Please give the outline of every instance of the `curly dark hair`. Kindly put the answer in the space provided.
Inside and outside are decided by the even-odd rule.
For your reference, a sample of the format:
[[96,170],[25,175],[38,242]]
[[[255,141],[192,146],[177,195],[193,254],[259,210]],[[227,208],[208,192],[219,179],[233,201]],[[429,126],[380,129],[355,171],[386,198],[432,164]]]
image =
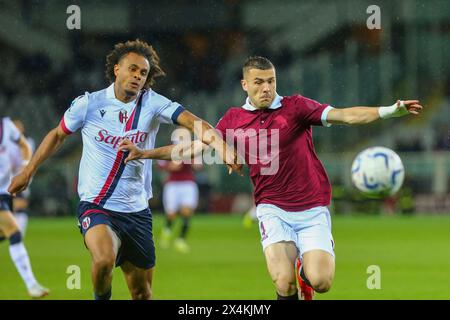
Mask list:
[[137,39],[133,41],[128,41],[124,43],[119,43],[115,45],[113,50],[107,55],[106,60],[106,68],[105,73],[107,80],[111,83],[115,82],[114,66],[119,63],[121,59],[129,53],[133,52],[146,58],[150,65],[150,69],[145,83],[143,88],[147,89],[155,83],[155,78],[163,75],[164,77],[165,73],[159,65],[160,59],[153,47],[144,41]]

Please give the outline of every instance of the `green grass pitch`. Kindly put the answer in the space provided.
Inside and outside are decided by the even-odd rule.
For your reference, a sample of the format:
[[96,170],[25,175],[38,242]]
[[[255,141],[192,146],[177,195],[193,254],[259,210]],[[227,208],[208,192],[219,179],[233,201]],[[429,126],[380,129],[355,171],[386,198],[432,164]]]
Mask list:
[[[336,274],[334,284],[330,292],[316,295],[316,299],[450,299],[450,217],[443,216],[379,217],[355,215],[348,216],[333,216],[333,234],[336,241]],[[198,215],[193,218],[189,236],[192,252],[186,255],[180,254],[171,249],[164,250],[157,248],[157,265],[154,276],[153,290],[155,299],[275,299],[275,291],[267,272],[259,240],[259,234],[256,223],[251,229],[244,229],[240,215]],[[90,277],[90,257],[76,226],[75,218],[48,219],[31,217],[25,240],[35,274],[40,282],[52,290],[48,299],[93,299]],[[28,299],[24,286],[9,257],[7,243],[3,241],[0,245],[0,299]],[[113,282],[113,299],[129,299],[129,294],[120,269],[116,267]],[[81,289],[68,289],[66,283],[70,274],[65,272],[70,265],[78,265],[81,271]],[[366,269],[372,265],[380,266],[381,273],[381,289],[368,289],[366,284],[369,276]],[[163,222],[162,215],[155,215],[154,229],[156,245]]]

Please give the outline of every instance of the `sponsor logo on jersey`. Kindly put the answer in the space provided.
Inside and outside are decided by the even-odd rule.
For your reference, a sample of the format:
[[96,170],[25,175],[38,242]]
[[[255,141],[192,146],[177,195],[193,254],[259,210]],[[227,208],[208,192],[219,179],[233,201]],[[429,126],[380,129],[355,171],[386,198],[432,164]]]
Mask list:
[[143,132],[138,130],[137,132],[131,133],[124,136],[114,136],[109,134],[107,130],[103,129],[98,132],[98,134],[95,138],[96,141],[101,142],[112,145],[114,149],[119,145],[122,140],[126,138],[136,145],[142,143],[146,140],[148,136],[148,132]]
[[99,111],[102,118],[103,118],[106,112],[106,111],[102,109],[102,110]]

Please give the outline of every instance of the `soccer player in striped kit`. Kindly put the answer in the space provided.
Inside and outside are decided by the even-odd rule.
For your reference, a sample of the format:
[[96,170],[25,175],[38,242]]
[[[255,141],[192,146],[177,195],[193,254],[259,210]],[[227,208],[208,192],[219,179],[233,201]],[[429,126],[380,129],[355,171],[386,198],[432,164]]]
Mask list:
[[[83,148],[79,171],[78,192],[81,200],[78,207],[79,228],[84,237],[84,241],[92,257],[92,278],[95,300],[106,300],[111,298],[112,271],[115,265],[122,268],[132,299],[151,299],[152,295],[151,289],[155,258],[155,254],[152,230],[152,218],[148,205],[148,200],[151,196],[151,173],[144,172],[152,166],[145,166],[142,160],[124,163],[127,153],[117,150],[121,141],[126,139],[141,147],[153,148],[157,132],[161,123],[177,124],[195,132],[202,141],[219,151],[230,171],[240,172],[241,165],[236,164],[236,152],[218,136],[208,138],[201,133],[212,127],[183,108],[179,103],[174,102],[150,89],[157,77],[165,74],[159,65],[159,58],[152,46],[143,41],[136,40],[117,44],[106,59],[106,75],[111,84],[105,89],[91,93],[87,92],[74,100],[57,127],[50,131],[44,139],[27,167],[19,175],[14,178],[9,189],[11,193],[19,192],[26,188],[40,165],[57,150],[68,136],[81,129]],[[201,125],[194,128],[194,121],[200,121]]]

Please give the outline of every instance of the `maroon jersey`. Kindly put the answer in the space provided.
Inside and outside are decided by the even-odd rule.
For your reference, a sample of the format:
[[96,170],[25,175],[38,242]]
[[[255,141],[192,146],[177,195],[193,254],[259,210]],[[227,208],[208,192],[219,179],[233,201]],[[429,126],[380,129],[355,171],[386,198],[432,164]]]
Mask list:
[[178,169],[180,170],[173,171],[169,171],[168,169],[169,161],[158,161],[158,165],[163,169],[169,172],[168,178],[167,178],[166,182],[181,181],[195,181],[195,177],[192,166],[193,165],[189,164],[182,163],[180,167]]
[[[243,107],[229,109],[219,121],[216,128],[228,142],[233,141],[249,167],[250,177],[254,186],[254,199],[256,205],[263,203],[275,205],[286,211],[302,211],[313,207],[329,205],[331,197],[331,188],[329,180],[323,166],[315,153],[312,136],[312,125],[329,125],[326,121],[326,116],[331,107],[299,95],[285,97],[277,96],[271,106],[265,109],[256,109],[247,102]],[[229,132],[227,137],[227,128]]]

